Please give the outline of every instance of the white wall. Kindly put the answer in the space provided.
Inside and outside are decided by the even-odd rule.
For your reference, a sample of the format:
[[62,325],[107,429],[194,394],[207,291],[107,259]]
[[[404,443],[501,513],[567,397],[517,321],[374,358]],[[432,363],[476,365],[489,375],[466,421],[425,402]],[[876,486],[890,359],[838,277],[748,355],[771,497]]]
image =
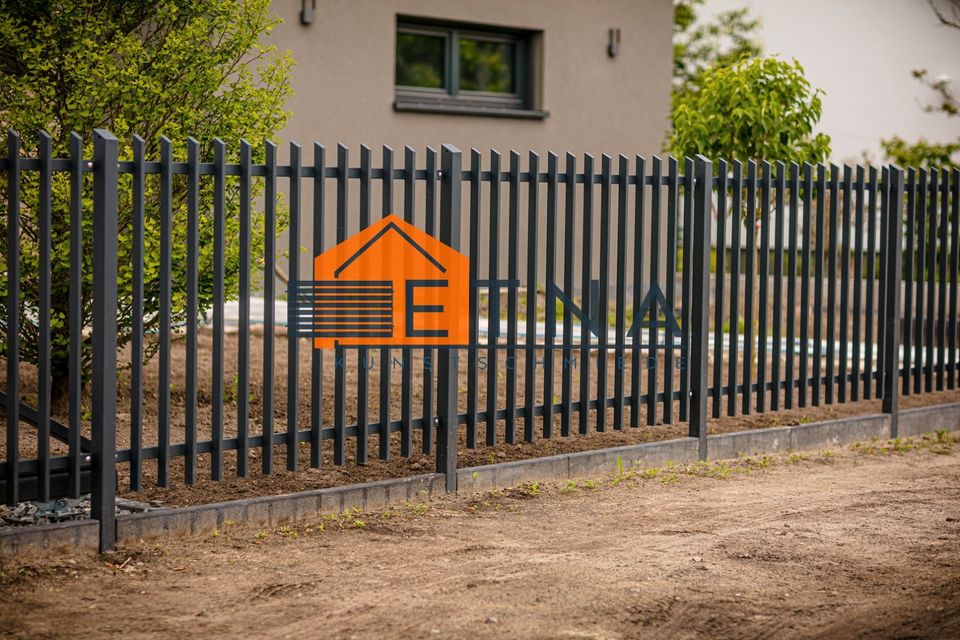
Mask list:
[[940,26],[926,0],[720,0],[707,0],[703,13],[708,14],[748,5],[752,14],[763,19],[760,34],[766,53],[799,60],[813,85],[825,91],[822,130],[832,136],[833,161],[859,160],[862,151],[868,151],[876,162],[883,160],[878,140],[897,134],[909,141],[923,137],[935,141],[956,140],[960,135],[960,117],[949,118],[925,113],[921,108],[933,95],[911,76],[911,69],[926,68],[932,75],[947,74],[960,91],[960,30]]

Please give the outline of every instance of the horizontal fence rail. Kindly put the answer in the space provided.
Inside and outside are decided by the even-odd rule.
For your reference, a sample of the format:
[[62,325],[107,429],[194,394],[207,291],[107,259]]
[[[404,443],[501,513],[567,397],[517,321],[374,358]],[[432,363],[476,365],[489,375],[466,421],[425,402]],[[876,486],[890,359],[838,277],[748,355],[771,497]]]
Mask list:
[[[5,416],[3,492],[7,503],[91,492],[104,548],[111,546],[116,470],[129,490],[228,477],[320,466],[431,454],[454,491],[457,449],[684,422],[706,456],[707,419],[874,399],[895,417],[897,396],[957,388],[960,177],[957,170],[644,157],[462,152],[451,146],[404,151],[313,147],[160,141],[118,141],[102,130],[89,139],[74,134],[61,151],[45,133],[28,146],[12,131],[0,167],[7,214],[2,324],[6,372],[1,402]],[[452,347],[376,345],[313,349],[314,311],[350,291],[318,288],[308,266],[313,258],[392,213],[469,257],[469,342]],[[350,328],[346,320],[323,326],[333,335]],[[387,309],[376,316],[389,339]],[[392,282],[380,282],[378,293],[392,293]]]

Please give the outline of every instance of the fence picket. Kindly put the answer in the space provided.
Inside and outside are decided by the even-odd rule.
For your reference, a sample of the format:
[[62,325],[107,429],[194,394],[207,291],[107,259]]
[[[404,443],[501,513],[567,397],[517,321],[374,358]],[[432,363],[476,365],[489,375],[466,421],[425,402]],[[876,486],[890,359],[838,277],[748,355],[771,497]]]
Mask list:
[[[786,361],[785,368],[785,390],[784,405],[786,409],[792,409],[794,405],[795,371],[794,372],[797,310],[797,273],[799,218],[798,204],[799,198],[799,166],[796,162],[792,162],[789,167],[789,192],[790,190],[788,221],[788,258],[786,332],[787,336],[785,354]],[[804,387],[803,379],[800,386]]]
[[491,150],[490,171],[489,233],[488,240],[489,257],[488,262],[488,278],[491,284],[488,289],[488,335],[486,395],[486,445],[493,446],[497,443],[498,403],[498,350],[497,346],[500,330],[500,296],[501,290],[497,282],[499,275],[500,216],[501,182],[500,163],[501,157],[499,151]]
[[918,394],[922,392],[923,376],[923,367],[924,301],[924,289],[926,258],[925,240],[927,213],[927,169],[920,169],[919,183],[917,187],[917,213],[916,236],[917,245],[916,258],[916,275],[915,279],[916,293],[916,317],[914,325],[915,360],[914,377],[914,393]]
[[[736,159],[732,165],[732,184],[731,227],[730,231],[731,245],[729,274],[730,280],[730,326],[728,348],[727,415],[734,416],[737,412],[737,353],[742,352],[739,347],[739,331],[740,313],[739,309],[740,283],[740,267],[741,235],[743,226],[742,217],[742,163]],[[726,181],[726,170],[724,167],[719,174],[723,185]]]
[[[906,189],[907,193],[906,214],[906,252],[904,260],[904,277],[903,346],[903,376],[901,393],[909,396],[912,390],[911,377],[913,373],[913,367],[912,362],[914,349],[912,340],[914,333],[913,313],[914,281],[914,257],[916,238],[917,206],[917,173],[912,167],[907,170],[907,180]],[[878,371],[880,363],[878,360]]]
[[[407,457],[412,454],[413,410],[412,385],[413,353],[411,348],[405,346],[401,352],[402,363],[401,370],[401,456]],[[415,223],[416,183],[416,151],[407,145],[404,151],[404,221],[410,224]]]
[[946,364],[946,353],[945,348],[946,338],[947,278],[948,273],[947,269],[949,230],[949,174],[946,168],[941,168],[940,221],[939,229],[940,233],[937,252],[938,270],[937,326],[936,337],[937,348],[936,353],[936,390],[941,391],[945,389]]
[[[721,415],[723,358],[723,341],[724,279],[726,244],[727,189],[726,185],[727,177],[727,161],[720,159],[717,164],[718,183],[717,200],[716,260],[715,269],[714,324],[714,342],[712,370],[713,374],[712,385],[712,416],[718,419]],[[735,322],[731,316],[731,324]]]
[[274,363],[275,349],[274,339],[275,331],[275,277],[276,209],[277,195],[276,186],[277,168],[276,145],[268,140],[265,145],[264,243],[264,260],[263,281],[264,293],[263,344],[262,429],[262,448],[261,452],[262,472],[266,475],[272,474],[274,420],[275,367]]
[[864,340],[866,349],[864,371],[863,397],[866,401],[873,397],[874,381],[873,366],[874,358],[874,318],[880,319],[875,309],[876,259],[877,209],[877,173],[875,167],[869,167],[868,172],[869,186],[867,198],[867,230],[868,236],[866,260],[866,273],[865,328]]
[[[802,169],[802,214],[801,231],[802,235],[801,260],[800,317],[800,324],[799,341],[800,339],[798,405],[801,409],[807,407],[807,400],[811,384],[809,377],[809,359],[810,346],[809,342],[810,322],[810,281],[811,273],[810,264],[812,257],[812,212],[813,168],[810,163],[804,162]],[[815,379],[812,384],[817,384]],[[815,311],[819,313],[819,308]]]
[[539,189],[539,157],[534,151],[529,152],[528,167],[530,178],[528,185],[527,247],[526,284],[526,323],[525,327],[526,337],[524,396],[525,403],[524,412],[524,441],[531,442],[535,439],[535,410],[537,405],[536,390],[536,376],[537,312],[538,289],[537,284],[537,264]]
[[829,188],[830,196],[829,222],[830,224],[829,239],[827,311],[826,380],[825,400],[828,405],[834,403],[835,388],[836,352],[836,314],[837,296],[836,285],[837,281],[838,235],[839,223],[838,219],[839,169],[835,164],[831,164]]
[[[334,431],[333,456],[335,465],[341,465],[345,463],[346,431],[346,353],[344,348],[337,346],[334,350]],[[349,151],[345,145],[338,143],[336,175],[337,184],[336,205],[336,244],[344,241],[348,235],[347,226],[348,171]]]
[[747,167],[747,186],[746,221],[745,225],[747,242],[745,266],[744,307],[744,339],[742,411],[743,415],[749,415],[753,406],[752,400],[754,337],[753,318],[755,263],[757,227],[756,222],[756,192],[757,166],[755,160],[749,160]]
[[[467,397],[466,442],[468,449],[475,449],[477,444],[479,364],[478,359],[478,350],[475,345],[479,344],[479,303],[478,286],[471,285],[469,297],[470,303],[470,346],[468,350],[467,379]],[[469,185],[470,193],[469,244],[470,270],[470,281],[475,284],[479,278],[480,248],[480,220],[482,155],[474,147],[471,151],[471,164]]]
[[[368,461],[369,413],[369,350],[364,347],[356,348],[357,359],[356,412],[357,417],[356,424],[357,431],[356,444],[356,464],[365,465]],[[371,148],[366,144],[360,146],[359,206],[359,231],[364,230],[370,225]]]
[[[51,377],[51,290],[52,268],[51,264],[52,200],[52,138],[45,132],[41,132],[39,138],[38,158],[40,162],[38,198],[38,256],[39,282],[37,319],[38,329],[37,404],[37,457],[38,463],[37,496],[40,501],[50,500],[50,459]],[[133,417],[131,413],[131,426]]]
[[81,429],[82,415],[81,411],[82,395],[81,355],[83,323],[82,311],[83,225],[83,138],[73,131],[70,136],[70,252],[69,327],[69,360],[68,364],[69,388],[69,491],[68,495],[74,499],[79,498],[81,491]]
[[[574,285],[574,247],[575,235],[576,161],[576,156],[568,152],[565,159],[564,214],[564,255],[563,288],[567,295],[571,295]],[[572,356],[572,313],[569,305],[563,304],[563,341],[561,379],[561,434],[564,438],[570,435],[572,418]],[[494,262],[494,250],[491,244],[491,269]],[[491,238],[494,228],[493,221],[491,221]],[[491,190],[494,184],[493,178],[491,182]],[[491,201],[491,212],[493,206]]]
[[[579,434],[588,434],[588,422],[590,398],[590,320],[593,316],[592,305],[592,288],[593,201],[594,159],[592,155],[584,154],[584,177],[582,201],[582,225],[581,286],[581,325],[579,370],[580,374],[579,395]],[[510,393],[508,386],[507,397],[509,402]]]
[[596,297],[597,307],[594,313],[596,320],[596,328],[599,333],[599,347],[597,351],[597,388],[596,429],[599,433],[606,431],[607,413],[607,375],[609,332],[610,238],[610,193],[612,188],[611,157],[604,153],[601,158],[600,197],[600,241],[598,258],[599,291]]
[[[287,471],[294,471],[298,469],[299,386],[299,333],[292,328],[293,319],[288,316],[287,321],[287,408],[286,453]],[[289,148],[290,158],[288,240],[288,299],[297,295],[291,284],[299,282],[301,192],[301,146],[291,141]]]
[[633,224],[634,232],[633,267],[633,320],[630,326],[638,328],[631,337],[632,342],[631,383],[631,427],[640,427],[641,388],[641,376],[644,369],[641,365],[642,344],[643,338],[638,322],[643,319],[638,316],[639,302],[643,300],[642,281],[642,275],[644,260],[643,246],[644,240],[645,216],[645,159],[637,154],[635,158],[635,185],[634,220]]
[[[425,455],[433,452],[434,394],[435,366],[434,349],[423,349],[422,386],[423,390],[422,417],[422,450]],[[437,180],[436,157],[436,151],[428,146],[426,150],[426,175],[424,207],[425,211],[425,227],[427,234],[436,237],[436,184]]]
[[237,417],[237,452],[236,456],[237,476],[247,477],[249,464],[249,411],[250,385],[249,366],[250,344],[250,284],[251,262],[251,233],[252,147],[247,141],[241,140],[240,146],[239,223],[239,315],[238,342]]
[[[661,287],[660,274],[661,217],[662,169],[662,160],[657,156],[653,156],[652,163],[650,267],[650,279],[651,286]],[[655,306],[651,305],[649,309],[649,318],[647,361],[647,396],[646,421],[648,426],[656,425],[657,379],[657,366],[659,362],[659,353],[654,347],[658,341],[658,331],[657,324],[659,312]]]
[[[323,381],[324,358],[322,350],[313,348],[311,352],[311,429],[310,446],[311,468],[319,468],[322,462]],[[325,180],[326,163],[325,158],[325,146],[315,143],[314,147],[313,211],[312,255],[316,256],[324,251],[325,202],[326,195]]]
[[[188,175],[187,180],[187,249],[186,272],[186,341],[185,432],[184,481],[188,486],[196,482],[197,444],[197,375],[198,353],[197,319],[199,314],[198,302],[199,216],[199,143],[190,137],[187,142]],[[272,296],[268,296],[266,300],[272,300]]]
[[132,136],[133,164],[132,182],[131,293],[132,302],[130,315],[131,329],[131,348],[130,363],[131,367],[130,432],[130,490],[140,491],[142,477],[143,389],[144,247],[145,142],[140,136]]
[[216,139],[214,143],[214,189],[213,212],[214,233],[213,244],[214,261],[213,270],[213,344],[211,390],[211,478],[216,481],[222,480],[223,454],[224,349],[225,329],[224,307],[225,303],[225,218],[226,214],[225,191],[226,184],[225,165],[226,146],[222,140]]
[[[542,433],[544,438],[552,438],[555,406],[554,389],[555,356],[553,346],[556,336],[556,305],[550,303],[555,282],[557,247],[557,211],[558,157],[551,150],[548,154],[547,165],[547,201],[545,273],[544,277],[546,290],[544,318],[545,322],[545,330],[543,355],[544,365],[544,400]],[[472,251],[471,257],[478,255]],[[569,339],[565,333],[564,341]],[[479,181],[477,187],[479,193]]]
[[[378,455],[381,460],[388,460],[390,455],[391,423],[391,386],[392,354],[389,348],[380,348],[379,413]],[[381,218],[393,213],[393,172],[394,156],[392,148],[384,145],[382,151],[382,166],[383,176],[381,182]],[[387,257],[382,255],[381,261],[385,261]]]
[[[172,142],[164,136],[161,138],[160,155],[161,170],[160,179],[160,235],[159,286],[160,320],[158,418],[158,485],[165,488],[169,485],[170,442],[171,362],[171,348],[170,339],[172,327],[171,252],[172,248]],[[249,292],[241,283],[241,300],[248,300]],[[241,273],[244,266],[241,259]]]
[[[517,355],[516,347],[518,336],[519,303],[517,287],[511,285],[507,291],[507,344],[505,364],[506,370],[506,389],[504,397],[506,403],[505,424],[505,443],[514,444],[516,440]],[[519,233],[519,201],[520,159],[518,151],[511,150],[509,158],[508,197],[508,278],[514,283],[519,277],[518,253]]]
[[[678,173],[678,160],[671,156],[668,160],[666,268],[665,274],[666,282],[665,298],[672,311],[676,311],[676,285],[677,265],[678,219],[680,215],[679,188],[681,179]],[[665,331],[665,341],[669,341],[670,346],[664,350],[662,415],[663,424],[673,424],[673,372],[674,368],[673,355],[674,336]],[[681,329],[683,346],[689,345],[688,324],[684,313]],[[686,191],[684,196],[689,196],[690,191]]]
[[927,221],[927,238],[925,276],[927,285],[926,298],[925,323],[924,389],[928,393],[933,391],[935,348],[935,324],[937,239],[938,212],[937,207],[939,172],[932,168],[929,172],[929,192],[925,194],[928,198]]
[[616,221],[617,241],[615,276],[616,283],[615,314],[614,384],[613,425],[615,430],[621,430],[623,426],[625,400],[624,385],[626,325],[626,288],[627,207],[629,188],[628,179],[629,163],[627,157],[621,154],[618,161],[617,222]]
[[850,393],[851,401],[858,401],[860,397],[861,373],[861,315],[862,311],[861,302],[862,290],[863,264],[864,200],[864,187],[865,175],[862,166],[856,167],[855,184],[854,247],[852,256],[853,266],[852,351],[851,364],[851,380]]
[[851,251],[852,198],[851,194],[852,186],[852,171],[850,165],[844,165],[841,185],[843,197],[841,228],[842,237],[841,244],[840,317],[839,337],[840,341],[838,373],[839,377],[837,400],[841,403],[847,402],[848,377],[848,362],[850,310],[849,299]]
[[958,369],[958,316],[960,316],[960,295],[958,291],[960,276],[960,169],[954,168],[952,172],[952,202],[950,272],[950,309],[949,332],[949,366],[948,389],[956,389],[960,378],[960,369]]
[[762,165],[761,197],[760,208],[760,226],[759,291],[758,326],[759,334],[757,373],[757,411],[761,413],[766,412],[767,386],[766,374],[767,368],[767,352],[768,307],[770,235],[773,224],[770,215],[770,194],[772,183],[771,163],[765,161]]
[[784,236],[785,173],[786,169],[784,162],[777,162],[775,184],[774,240],[773,323],[773,335],[771,373],[771,399],[770,410],[775,411],[780,409],[780,403],[782,346],[781,345],[783,318]]
[[19,501],[19,456],[20,388],[19,359],[20,324],[20,240],[20,135],[10,130],[7,137],[7,157],[8,161],[7,190],[7,240],[6,253],[7,276],[6,307],[8,311],[6,322],[6,451],[7,455],[6,476],[6,501],[8,506],[15,507]]

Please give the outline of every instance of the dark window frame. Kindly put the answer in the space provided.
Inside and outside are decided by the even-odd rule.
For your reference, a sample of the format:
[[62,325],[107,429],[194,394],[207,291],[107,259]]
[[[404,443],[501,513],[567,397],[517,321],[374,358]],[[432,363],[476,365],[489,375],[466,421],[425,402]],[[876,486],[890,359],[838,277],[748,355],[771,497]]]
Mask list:
[[[397,50],[394,46],[395,109],[399,111],[416,111],[535,118],[543,118],[548,114],[533,109],[532,32],[521,30],[398,16],[395,34],[427,35],[444,38],[444,88],[415,87],[396,84]],[[516,91],[509,93],[460,90],[460,38],[513,45],[513,86]]]

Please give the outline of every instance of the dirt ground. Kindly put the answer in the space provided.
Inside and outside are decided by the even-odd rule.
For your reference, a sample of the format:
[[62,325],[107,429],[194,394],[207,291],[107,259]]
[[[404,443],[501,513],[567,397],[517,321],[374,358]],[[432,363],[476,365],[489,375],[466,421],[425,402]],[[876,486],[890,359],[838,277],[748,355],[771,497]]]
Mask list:
[[266,531],[231,526],[203,537],[141,545],[99,557],[51,554],[30,558],[0,559],[0,631],[14,638],[103,637],[122,633],[127,637],[508,638],[960,638],[960,439],[941,436],[917,442],[871,443],[838,451],[755,458],[649,471],[628,471],[619,477],[554,484],[530,484],[510,490],[406,504],[382,513],[353,513]]

